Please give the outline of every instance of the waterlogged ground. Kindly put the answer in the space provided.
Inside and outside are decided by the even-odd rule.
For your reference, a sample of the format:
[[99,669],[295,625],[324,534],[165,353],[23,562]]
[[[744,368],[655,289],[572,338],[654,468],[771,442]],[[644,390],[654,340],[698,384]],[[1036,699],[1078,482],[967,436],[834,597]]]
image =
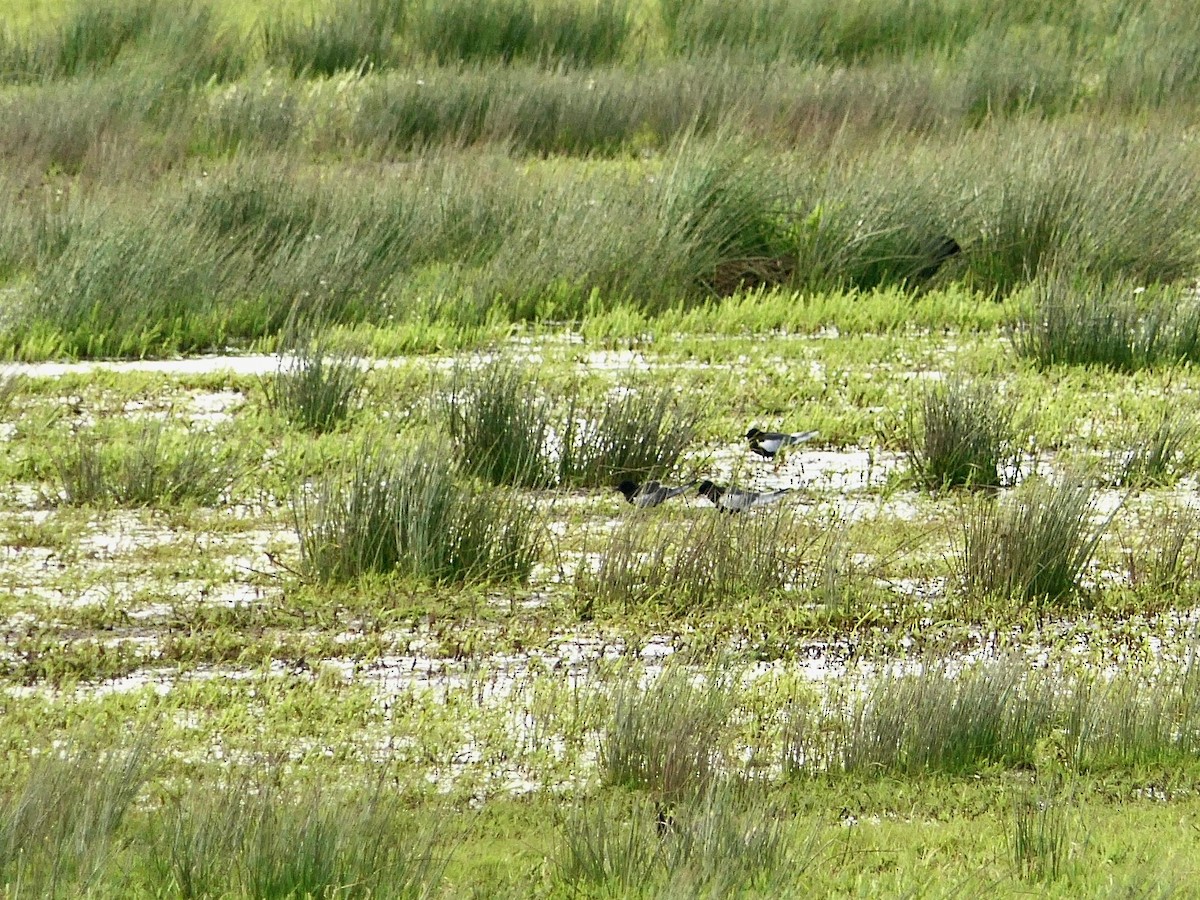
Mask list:
[[[362,410],[343,432],[318,439],[290,429],[269,407],[266,387],[281,363],[273,356],[215,357],[136,363],[44,364],[9,368],[16,385],[5,418],[0,611],[5,636],[0,661],[6,708],[15,715],[59,721],[154,707],[183,759],[209,762],[261,752],[264,733],[284,742],[288,754],[395,760],[441,790],[478,797],[589,784],[615,687],[631,678],[652,680],[672,660],[706,672],[736,671],[746,711],[737,728],[741,755],[765,773],[780,774],[789,709],[795,703],[848,704],[885,676],[1018,654],[1033,668],[1064,667],[1102,675],[1176,673],[1190,663],[1200,609],[1188,582],[1171,597],[1146,594],[1138,582],[1166,511],[1196,506],[1192,474],[1153,490],[1101,489],[1093,518],[1109,523],[1079,601],[1054,609],[982,604],[961,597],[954,574],[964,512],[978,497],[920,492],[908,478],[903,425],[922,385],[955,373],[987,379],[1013,400],[1031,434],[1011,484],[1036,473],[1050,478],[1088,464],[1099,479],[1141,422],[1151,422],[1170,398],[1195,396],[1191,370],[1123,377],[1071,371],[1040,373],[1015,360],[1003,339],[968,333],[840,336],[827,332],[767,339],[705,336],[639,343],[634,349],[591,346],[578,337],[523,338],[497,349],[535,362],[548,393],[571,381],[599,394],[664,383],[704,396],[709,413],[679,476],[761,489],[791,488],[785,507],[818,537],[842,536],[813,551],[812,568],[826,573],[779,603],[739,597],[736,604],[681,612],[654,606],[582,608],[573,587],[580,571],[598,569],[610,536],[633,516],[658,516],[675,528],[718,513],[695,494],[642,514],[608,491],[543,491],[545,546],[527,586],[442,588],[385,579],[336,588],[307,583],[302,574],[293,500],[370,425],[401,433],[436,429],[435,391],[454,360],[437,356],[372,360]],[[235,455],[230,483],[217,504],[145,508],[64,504],[56,468],[62,447],[90,429],[142,427],[148,421],[215,435]],[[821,436],[775,464],[750,455],[740,437],[748,425],[821,430]]]
[[[151,853],[158,835],[204,819],[210,788],[279,775],[333,791],[382,784],[426,821],[457,823],[445,896],[580,896],[563,849],[581,827],[648,828],[645,844],[666,849],[659,819],[667,808],[684,835],[697,806],[662,786],[625,793],[608,758],[632,696],[646,701],[681,672],[702,693],[716,685],[732,706],[702,757],[756,790],[738,834],[787,823],[787,880],[759,895],[944,896],[946,883],[978,896],[1044,887],[1064,895],[1190,884],[1195,787],[1184,757],[1115,757],[1113,733],[1148,735],[1162,747],[1195,731],[1193,660],[1200,620],[1195,522],[1175,553],[1166,539],[1196,505],[1195,454],[1178,453],[1164,485],[1131,491],[1110,478],[1139,436],[1196,395],[1189,367],[1129,375],[1031,368],[999,334],[957,329],[772,335],[639,332],[601,340],[565,331],[516,337],[478,353],[364,359],[365,389],[349,422],[327,436],[290,426],[270,403],[274,375],[292,360],[253,355],[144,362],[10,366],[0,397],[0,708],[0,745],[18,773],[79,743],[108,747],[151,734],[156,774],[139,795],[150,837],[122,841]],[[541,395],[597,399],[666,385],[704,408],[699,431],[670,482],[706,479],[762,490],[791,488],[784,503],[737,520],[749,542],[778,522],[790,577],[784,593],[689,600],[669,593],[597,592],[611,557],[639,534],[670,541],[724,519],[694,492],[648,512],[633,509],[613,490],[534,491],[544,539],[528,583],[439,586],[390,577],[327,585],[307,578],[297,529],[308,499],[366,440],[420,443],[453,457],[441,401],[457,366],[507,355],[535,365]],[[1078,597],[1046,606],[979,599],[962,591],[958,575],[965,520],[986,496],[917,489],[906,452],[912,410],[926,386],[959,376],[986,383],[1009,402],[1022,428],[1019,456],[1005,472],[1006,495],[1026,481],[1084,471],[1095,485],[1091,521],[1107,525]],[[1072,780],[1061,781],[1059,731],[1047,732],[1011,766],[906,768],[905,756],[824,778],[865,746],[887,747],[889,701],[912,731],[946,707],[969,702],[980,671],[998,694],[1047,704],[1081,736]],[[206,463],[220,478],[204,502],[67,502],[67,485],[87,482],[76,451],[93,442],[127,454],[154,435],[207,439]],[[1022,802],[1070,830],[1055,877],[1012,854]],[[750,454],[741,437],[750,424],[821,433],[774,464]],[[671,734],[662,753],[686,745],[694,724]],[[948,746],[937,734],[903,752]]]

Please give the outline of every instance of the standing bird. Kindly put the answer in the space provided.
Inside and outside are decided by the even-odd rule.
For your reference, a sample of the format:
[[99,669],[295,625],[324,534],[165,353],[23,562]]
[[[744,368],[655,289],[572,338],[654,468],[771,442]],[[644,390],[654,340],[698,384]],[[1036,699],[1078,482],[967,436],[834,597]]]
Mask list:
[[783,498],[792,488],[785,488],[768,492],[747,491],[736,488],[723,488],[716,485],[711,481],[705,480],[700,485],[698,494],[712,501],[722,511],[731,513],[774,503]]
[[782,448],[795,444],[806,442],[818,436],[819,432],[815,431],[792,433],[765,432],[755,427],[751,427],[746,434],[751,450],[767,459],[773,459]]
[[675,488],[665,486],[656,481],[649,481],[640,486],[632,480],[624,480],[614,488],[620,491],[628,502],[639,508],[647,508],[657,506],[666,500],[684,493],[695,485],[695,481]]

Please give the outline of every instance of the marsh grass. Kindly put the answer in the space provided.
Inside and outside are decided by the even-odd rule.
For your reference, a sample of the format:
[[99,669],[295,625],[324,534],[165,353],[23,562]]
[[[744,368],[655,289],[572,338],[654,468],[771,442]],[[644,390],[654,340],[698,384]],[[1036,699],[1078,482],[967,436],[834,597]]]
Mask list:
[[541,392],[537,379],[530,368],[512,359],[500,358],[479,367],[465,360],[457,364],[452,375],[450,389],[445,398],[445,413],[452,450],[467,471],[493,484],[544,487],[552,481],[547,442],[554,430],[554,412],[550,403]]
[[238,895],[260,897],[387,896],[414,898],[433,896],[441,884],[455,839],[448,827],[419,822],[402,797],[379,784],[354,793],[342,785],[283,785],[275,775],[252,771],[208,792],[188,791],[164,810],[165,826],[155,830],[156,844],[150,860],[162,884],[170,884],[184,898]]
[[393,40],[405,21],[409,0],[356,0],[338,6],[336,13],[319,16],[314,13],[307,20],[266,18],[261,29],[264,56],[268,62],[286,67],[294,77],[330,76],[342,71],[362,72],[394,63]]
[[720,781],[690,802],[675,807],[665,843],[665,860],[671,892],[676,896],[731,896],[749,888],[767,895],[783,896],[797,890],[802,883],[816,834],[815,830],[803,852],[796,852],[792,828],[795,818],[790,812],[777,808],[753,788],[734,781]]
[[1193,654],[1181,664],[1158,673],[1127,671],[1108,681],[1097,679],[1082,682],[1075,687],[1067,718],[1078,744],[1077,754],[1082,768],[1100,772],[1122,769],[1168,768],[1189,765],[1200,744],[1200,667]]
[[[1082,256],[1064,260],[1105,283],[1160,266],[1167,278],[1195,271],[1195,251],[1177,236],[1193,231],[1196,204],[1161,209],[1147,198],[1147,216],[1160,217],[1166,235],[1147,234],[1145,246],[1120,243],[1135,223],[1097,217],[1102,197],[1090,192],[1050,211],[1041,248],[997,261],[1000,248],[1020,243],[996,208],[1016,173],[984,140],[964,137],[947,163],[932,141],[843,152],[827,167],[801,162],[792,168],[732,127],[680,140],[657,158],[629,165],[585,167],[578,178],[559,178],[551,164],[529,167],[491,152],[430,151],[405,166],[405,177],[380,181],[343,167],[317,173],[288,154],[247,147],[243,158],[217,164],[204,179],[163,178],[146,197],[123,188],[80,203],[60,244],[42,237],[36,220],[18,224],[11,265],[34,270],[16,286],[17,307],[3,334],[17,353],[26,345],[44,347],[51,334],[60,354],[138,356],[191,351],[278,335],[294,315],[323,315],[328,323],[400,328],[424,321],[464,330],[503,322],[579,320],[621,303],[649,315],[701,305],[715,296],[781,286],[816,294],[851,287],[893,287],[918,294],[937,281],[961,279],[988,292],[1023,283],[1049,265],[1042,257],[1068,247]],[[1088,170],[1128,179],[1125,170],[1149,167],[1130,190],[1139,197],[1166,168],[1188,170],[1184,150],[1139,155],[1110,141],[1086,149]],[[1200,315],[1178,313],[1154,334],[1156,356],[1163,361],[1200,356]],[[146,96],[109,95],[99,83],[65,85],[101,110],[115,103],[117,120],[136,119],[162,88],[147,78],[134,85]],[[1061,131],[993,127],[987,137],[1021,158],[1037,142],[1065,145],[1043,165],[1075,165]],[[60,151],[33,103],[26,111],[41,127],[27,162],[37,172]],[[93,125],[80,121],[79,140],[62,149],[65,164],[79,170],[94,145]],[[240,106],[249,88],[216,95],[209,110]],[[936,267],[938,242],[953,239],[966,249]],[[265,86],[250,110],[277,106],[278,86]],[[1036,348],[1043,327],[1036,318],[1015,335]],[[1068,227],[1078,220],[1093,221],[1098,233],[1086,243]],[[67,92],[53,100],[70,120],[76,109]],[[980,182],[968,202],[953,185]],[[1194,309],[1164,287],[1165,304]],[[137,150],[120,164],[145,168]],[[109,143],[104,152],[125,154],[126,142]],[[297,128],[284,108],[281,134]],[[234,133],[212,141],[237,144],[244,136]],[[384,86],[380,102],[395,103]],[[335,140],[328,152],[346,152]]]
[[735,702],[728,674],[713,668],[699,675],[682,666],[668,666],[653,680],[644,685],[632,676],[617,686],[612,701],[612,711],[600,742],[601,777],[605,785],[647,791],[666,803],[699,795],[723,774],[726,763],[726,727]]
[[658,606],[673,616],[697,612],[739,599],[768,602],[804,585],[806,577],[806,561],[820,539],[798,523],[795,513],[782,507],[765,509],[761,515],[729,516],[714,515],[694,516],[684,523],[658,515],[631,515],[603,539],[598,567],[581,561],[574,574],[575,604],[580,613],[594,614],[597,609],[622,609],[628,612],[648,606]]
[[1200,468],[1200,429],[1194,416],[1179,411],[1166,411],[1151,427],[1135,426],[1130,429],[1124,441],[1125,450],[1110,457],[1110,478],[1115,485],[1137,489],[1169,486]]
[[1057,272],[1069,270],[1092,288],[1111,285],[1114,292],[1139,285],[1170,284],[1185,280],[1196,267],[1196,247],[1183,236],[1193,227],[1200,179],[1171,177],[1169,160],[1178,150],[1117,127],[1100,133],[1054,127],[1028,129],[1018,125],[994,133],[1005,133],[1003,144],[965,143],[953,167],[963,176],[983,181],[978,210],[969,216],[979,237],[970,241],[966,276],[980,288],[1006,294],[1031,281],[1068,282]]
[[[83,189],[100,180],[114,185],[131,180],[143,182],[180,158],[183,152],[178,142],[165,135],[152,137],[151,120],[173,121],[174,111],[167,86],[152,76],[120,76],[110,71],[63,81],[53,81],[37,87],[25,86],[6,90],[0,122],[0,149],[7,161],[6,171],[12,176],[27,178],[40,170],[57,182],[57,176],[80,176],[84,183],[63,181],[45,193],[52,196],[69,189],[82,196],[96,196]],[[29,207],[27,194],[22,205]],[[108,143],[117,139],[119,147]]]
[[24,780],[0,793],[0,877],[7,885],[18,884],[41,896],[83,894],[105,876],[113,858],[121,851],[118,841],[121,828],[156,766],[149,736],[141,735],[124,744],[102,750],[90,743],[72,741],[35,759]]
[[686,140],[673,163],[659,183],[656,200],[663,238],[658,242],[669,272],[673,256],[694,287],[718,294],[730,293],[747,284],[755,287],[761,267],[780,270],[771,280],[785,281],[793,264],[782,255],[787,248],[782,213],[786,206],[785,193],[780,175],[763,156],[737,151],[735,138],[729,148],[720,140],[704,145],[690,146]]
[[111,66],[116,60],[124,47],[149,31],[154,16],[154,4],[150,2],[115,3],[102,5],[84,2],[78,5],[73,15],[59,27],[56,37],[54,74],[70,77],[86,71]]
[[551,67],[598,65],[618,59],[632,27],[629,0],[599,0],[589,3],[558,0],[536,3],[525,0],[440,0],[417,5],[409,38],[414,49],[442,64],[490,62],[510,63],[516,60],[535,61]]
[[1073,810],[1068,793],[1063,789],[1051,790],[1036,784],[1012,790],[1012,817],[1008,838],[1014,866],[1018,877],[1031,882],[1055,882],[1067,872],[1073,833]]
[[268,406],[294,425],[316,433],[330,432],[348,420],[362,397],[366,374],[360,360],[350,354],[333,351],[320,340],[304,339],[296,343],[289,358],[281,356],[274,379],[264,385]]
[[673,471],[694,439],[703,415],[705,399],[681,393],[668,385],[659,387],[620,388],[617,393],[608,395],[597,409],[581,408],[574,395],[566,410],[558,468],[560,483],[584,487],[610,486],[628,478],[640,481]]
[[229,275],[229,262],[216,242],[187,226],[173,230],[170,242],[162,239],[165,222],[155,222],[152,212],[147,221],[98,223],[45,267],[41,289],[47,293],[29,299],[30,307],[41,305],[42,313],[33,317],[60,332],[61,352],[81,356],[144,356],[150,353],[203,349],[226,330],[225,316],[213,303],[220,293],[220,282]]
[[589,798],[578,803],[561,821],[555,858],[557,879],[575,891],[583,886],[621,896],[711,897],[732,896],[748,891],[781,897],[801,884],[814,842],[797,852],[793,816],[769,803],[753,789],[739,783],[720,781],[693,798],[668,805],[638,796]]
[[1056,709],[1049,681],[1030,674],[1025,661],[1013,656],[993,664],[981,664],[956,671],[947,664],[931,663],[920,671],[878,678],[866,695],[851,703],[841,730],[826,748],[809,745],[815,732],[805,731],[803,740],[789,751],[795,768],[827,766],[839,772],[893,772],[911,775],[928,772],[967,774],[991,764],[1014,766],[1030,761],[1038,738],[1053,724]]
[[932,491],[956,487],[999,487],[1005,474],[1016,471],[1019,461],[1012,403],[998,395],[994,387],[954,377],[947,381],[926,387],[920,398],[920,416],[910,408],[905,427],[906,450],[912,475],[919,484]]
[[41,84],[117,70],[127,75],[140,67],[153,69],[166,79],[184,86],[237,77],[247,66],[247,49],[231,28],[224,27],[211,5],[189,0],[132,0],[108,3],[83,0],[71,4],[67,14],[52,28],[24,33],[0,32],[0,81]]
[[970,596],[1026,603],[1056,603],[1078,595],[1081,579],[1093,557],[1098,544],[1117,510],[1100,522],[1095,521],[1096,490],[1082,478],[1072,476],[1056,483],[1039,478],[1026,481],[1007,498],[983,498],[963,508],[960,538],[955,549],[955,571],[962,589]]
[[784,768],[790,773],[812,775],[969,775],[999,768],[1037,771],[1043,784],[1058,788],[1076,774],[1161,769],[1190,765],[1188,757],[1199,744],[1200,703],[1194,693],[1200,670],[1193,659],[1162,669],[1130,667],[1111,677],[1077,668],[1037,667],[1019,652],[962,664],[938,658],[918,661],[906,671],[885,673],[833,698],[826,708],[795,709],[784,738]]
[[873,606],[893,603],[896,597],[887,586],[887,571],[898,555],[911,547],[886,548],[877,544],[865,555],[857,545],[851,524],[839,515],[832,515],[822,522],[812,525],[816,536],[806,541],[801,553],[804,559],[805,574],[802,584],[807,598],[819,605],[831,619],[858,621]]
[[369,438],[354,451],[343,472],[333,472],[292,500],[294,522],[299,537],[302,568],[311,577],[324,582],[349,580],[368,574],[395,573],[438,583],[525,580],[538,557],[542,535],[542,515],[534,499],[514,492],[480,488],[463,480],[440,447],[426,442],[403,452]]
[[583,885],[606,889],[618,896],[637,896],[646,892],[657,876],[661,863],[661,853],[656,826],[655,804],[646,798],[635,795],[631,798],[586,798],[576,801],[559,824],[555,860],[555,879],[576,889]]
[[1161,286],[1137,287],[1125,278],[1106,285],[1092,279],[1055,274],[1034,281],[1012,340],[1017,353],[1044,367],[1055,365],[1093,365],[1128,373],[1154,365],[1200,360],[1200,306],[1180,289]]
[[765,62],[787,59],[824,63],[830,66],[850,66],[888,57],[921,56],[939,51],[948,56],[995,23],[1015,27],[1028,22],[1046,25],[1058,18],[1052,13],[1035,11],[1019,0],[983,9],[960,0],[938,0],[916,4],[895,0],[872,0],[850,6],[831,0],[801,3],[790,0],[755,0],[735,5],[723,4],[716,0],[664,0],[661,13],[672,52],[686,54],[726,53]]
[[8,418],[16,400],[24,389],[25,379],[21,374],[9,371],[0,371],[0,417]]
[[1138,542],[1132,545],[1123,538],[1122,549],[1127,579],[1133,589],[1155,599],[1177,596],[1196,581],[1200,573],[1200,513],[1186,507],[1176,506],[1153,518],[1138,530]]
[[543,488],[553,483],[584,487],[607,487],[626,478],[641,480],[672,471],[693,439],[702,415],[702,402],[682,397],[670,387],[621,388],[597,404],[581,399],[577,389],[565,403],[555,403],[545,392],[531,367],[512,358],[500,357],[479,367],[468,360],[457,363],[443,401],[452,447],[469,471],[491,483]]
[[53,452],[49,469],[54,490],[51,499],[71,505],[172,506],[188,503],[210,506],[217,504],[243,474],[243,464],[227,444],[216,435],[196,430],[185,432],[172,430],[157,422],[150,422],[131,432],[82,431]]

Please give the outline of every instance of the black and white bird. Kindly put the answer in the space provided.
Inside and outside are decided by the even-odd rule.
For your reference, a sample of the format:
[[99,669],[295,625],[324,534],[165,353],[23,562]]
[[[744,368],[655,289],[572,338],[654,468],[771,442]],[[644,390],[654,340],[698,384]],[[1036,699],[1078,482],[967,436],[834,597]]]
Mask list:
[[695,481],[678,487],[668,487],[657,481],[649,481],[642,485],[630,480],[625,480],[617,485],[615,489],[620,491],[628,502],[639,508],[655,507],[668,499],[681,495],[691,489],[695,485]]
[[723,488],[716,485],[711,481],[705,480],[699,486],[699,496],[705,497],[715,504],[720,510],[732,513],[777,502],[790,492],[791,488],[784,488],[767,492],[758,492],[732,488]]
[[793,433],[765,432],[755,427],[751,427],[746,434],[746,438],[749,442],[750,448],[753,452],[768,459],[773,459],[782,448],[796,444],[806,442],[818,436],[819,431],[812,431]]

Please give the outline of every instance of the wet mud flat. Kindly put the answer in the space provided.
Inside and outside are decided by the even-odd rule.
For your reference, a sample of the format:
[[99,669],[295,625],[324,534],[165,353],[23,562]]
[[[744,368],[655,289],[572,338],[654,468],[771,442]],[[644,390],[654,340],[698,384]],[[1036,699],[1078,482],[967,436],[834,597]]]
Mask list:
[[[393,753],[437,779],[479,779],[516,790],[565,782],[592,768],[613,692],[631,681],[650,685],[665,668],[682,665],[703,679],[734,671],[756,716],[772,724],[773,744],[753,750],[778,759],[787,710],[800,697],[817,706],[869,693],[872,684],[938,667],[953,672],[1022,654],[1033,668],[1065,666],[1108,678],[1130,667],[1147,674],[1186,667],[1195,637],[1195,605],[1028,611],[1006,610],[994,618],[957,598],[953,561],[961,511],[978,498],[926,493],[905,482],[906,455],[895,447],[814,442],[775,462],[754,458],[739,441],[742,424],[732,419],[716,428],[731,438],[697,443],[683,466],[689,472],[759,490],[790,489],[782,508],[817,531],[846,528],[848,547],[828,577],[846,579],[837,600],[801,585],[758,610],[753,597],[738,597],[734,610],[710,609],[673,619],[652,608],[582,619],[573,595],[577,572],[600,567],[606,538],[654,514],[682,528],[718,514],[707,500],[690,494],[657,511],[633,511],[611,490],[545,492],[547,544],[528,584],[463,588],[376,584],[327,588],[303,580],[297,533],[288,495],[234,493],[226,506],[199,510],[78,508],[57,504],[46,481],[14,481],[5,492],[0,587],[3,594],[5,692],[11,701],[100,708],[122,696],[154,695],[182,720],[220,731],[210,709],[215,696],[251,708],[280,691],[360,703],[363,719],[354,752]],[[137,375],[139,397],[104,401],[130,422],[151,418],[197,430],[224,428],[256,449],[255,466],[266,472],[280,453],[280,437],[251,433],[259,401],[253,381],[280,371],[278,357],[262,356],[112,364],[60,364],[14,369],[24,377],[45,380],[105,372],[118,378]],[[1129,587],[1127,559],[1163,504],[1192,508],[1191,482],[1138,493],[1109,488],[1096,494],[1095,519],[1122,513],[1121,529],[1106,534],[1085,578],[1089,585]],[[631,371],[665,379],[704,368],[642,354],[596,353],[570,363],[619,387]],[[42,390],[25,407],[57,411],[67,434],[95,427],[90,397]],[[34,453],[19,419],[5,443],[11,466]],[[450,360],[372,361],[378,376],[413,364],[445,372]],[[1026,468],[1053,477],[1061,456],[1048,451]],[[211,391],[186,385],[223,371],[232,382]],[[321,745],[321,716],[316,716],[304,748]],[[155,396],[145,397],[145,378],[161,379]],[[845,600],[866,585],[869,600]]]

